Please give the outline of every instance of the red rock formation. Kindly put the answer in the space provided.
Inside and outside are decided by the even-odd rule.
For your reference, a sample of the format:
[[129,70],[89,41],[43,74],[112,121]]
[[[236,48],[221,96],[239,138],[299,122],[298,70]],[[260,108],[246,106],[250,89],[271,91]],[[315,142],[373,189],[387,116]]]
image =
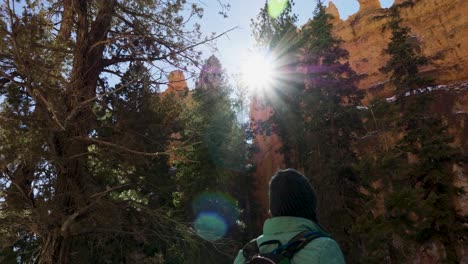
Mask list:
[[[454,142],[450,145],[461,149],[464,153],[468,153],[468,82],[462,82],[449,85],[440,85],[432,88],[432,99],[429,112],[441,118],[444,123],[448,125],[448,131],[454,138]],[[383,137],[385,137],[385,143],[389,147],[395,146],[396,140],[402,137],[401,131],[386,131],[386,132],[363,138],[357,141],[355,147],[358,156],[372,156],[377,152],[380,146],[384,145]],[[445,252],[442,244],[438,241],[432,241],[434,242],[423,244],[413,258],[405,263],[416,263],[433,264],[440,263],[445,258]],[[468,190],[468,165],[453,164],[452,170],[455,175],[453,185],[466,191]],[[468,216],[468,195],[457,195],[452,198],[453,204],[459,215],[463,217]],[[370,211],[376,216],[381,215],[386,213],[384,203],[386,192],[382,191],[381,193],[375,194],[376,204]],[[460,257],[460,263],[468,263],[468,248],[461,246],[457,250]],[[375,189],[382,187],[382,181],[375,181],[371,186]],[[417,160],[417,156],[408,153],[408,161],[411,163]],[[369,194],[368,190],[362,188],[360,191],[364,194]],[[420,96],[418,94],[411,96]]]
[[[435,79],[436,83],[443,84],[461,82],[468,79],[468,10],[468,0],[395,0],[394,5],[401,4],[400,12],[403,20],[403,25],[410,27],[413,37],[409,41],[419,48],[420,52],[432,60],[432,64],[422,69],[424,73]],[[373,96],[385,96],[390,97],[394,94],[394,90],[389,84],[387,74],[381,73],[378,69],[386,63],[388,57],[383,51],[387,46],[391,35],[389,31],[383,29],[390,19],[388,9],[382,9],[379,0],[359,0],[360,6],[359,12],[351,16],[345,21],[339,19],[339,13],[335,5],[331,1],[327,11],[335,17],[332,21],[334,26],[333,33],[344,41],[342,46],[349,51],[350,56],[349,60],[352,67],[357,73],[367,75],[359,84],[359,88],[367,91],[369,96],[364,102],[366,105]],[[464,83],[446,87],[448,91],[438,93],[433,105],[432,112],[439,114],[449,126],[449,131],[455,138],[454,146],[460,147],[468,154],[468,92],[465,88],[459,89]],[[257,188],[256,198],[264,210],[260,213],[265,217],[268,207],[268,181],[273,172],[284,165],[284,159],[278,151],[282,145],[281,141],[278,136],[274,134],[270,136],[256,135],[255,140],[260,151],[253,157],[257,167],[255,173]],[[443,247],[437,243],[431,243],[423,246],[411,263],[437,263],[443,256]],[[266,121],[271,115],[272,109],[261,104],[258,99],[252,100],[250,115],[253,121]],[[460,167],[455,165],[454,170],[457,176],[454,184],[468,191],[468,182],[467,178],[468,166]],[[456,207],[463,216],[468,215],[468,195],[453,198]],[[374,148],[379,139],[369,138],[368,144],[360,142],[356,147],[356,151],[362,155]],[[466,248],[459,247],[460,256],[467,256],[462,258],[460,263],[468,263],[468,253]],[[386,144],[392,144],[397,141],[399,135],[392,135],[386,132]],[[374,209],[378,212],[384,210],[383,203]]]
[[[186,79],[183,72],[178,70],[171,72],[168,77],[168,83],[167,88],[161,95],[163,100],[183,100],[187,102],[190,101],[190,96],[186,96],[190,93],[187,84]],[[171,166],[176,158],[175,154],[172,150],[181,147],[182,143],[176,140],[181,138],[181,135],[179,133],[175,133],[170,136],[175,141],[171,141],[168,146],[168,150],[170,151],[169,161],[168,161]],[[173,95],[173,98],[167,95]]]
[[[438,83],[449,83],[468,79],[468,15],[468,1],[462,0],[397,0],[394,4],[410,3],[414,5],[404,5],[400,10],[404,25],[409,26],[414,36],[413,42],[418,45],[422,53],[432,59],[432,64],[424,69],[431,77],[435,77]],[[384,65],[389,57],[382,52],[389,42],[390,32],[382,29],[389,20],[389,9],[382,9],[378,0],[359,0],[361,6],[359,12],[351,16],[346,21],[340,20],[335,7],[332,3],[327,11],[335,17],[332,21],[334,26],[333,33],[344,41],[342,46],[350,52],[350,64],[356,72],[368,75],[360,82],[359,87],[370,91],[374,94],[388,95],[392,93],[391,87],[382,85],[388,82],[388,75],[382,73],[377,70]]]
[[175,70],[170,73],[168,77],[168,82],[167,89],[162,93],[163,95],[174,94],[177,96],[180,96],[187,95],[188,91],[189,91],[184,73],[180,70]]
[[[256,171],[254,172],[255,182],[255,199],[259,206],[259,209],[256,226],[260,231],[264,221],[268,216],[269,201],[268,196],[269,180],[274,173],[279,169],[284,168],[284,160],[282,155],[279,151],[282,146],[281,138],[273,132],[271,135],[265,135],[261,133],[257,133],[254,138],[254,143],[259,150],[253,156],[253,160],[256,166]],[[273,111],[271,107],[265,106],[261,99],[257,98],[252,98],[250,109],[250,116],[253,126],[257,126],[257,122],[267,121],[271,116]],[[254,131],[257,127],[253,127]]]
[[381,7],[380,1],[378,0],[358,0],[360,7],[359,12],[361,13],[364,11],[372,9],[380,9]]
[[331,14],[334,18],[338,18],[340,17],[339,12],[337,8],[334,3],[330,1],[326,11],[327,11],[328,14]]

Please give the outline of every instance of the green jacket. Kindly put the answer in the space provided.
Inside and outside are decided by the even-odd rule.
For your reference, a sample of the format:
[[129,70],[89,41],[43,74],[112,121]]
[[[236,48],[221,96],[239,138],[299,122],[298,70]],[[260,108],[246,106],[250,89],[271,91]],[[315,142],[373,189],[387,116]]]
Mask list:
[[[263,235],[257,238],[257,244],[259,245],[265,241],[274,240],[278,240],[283,244],[287,243],[287,242],[300,232],[308,230],[313,231],[323,231],[317,224],[310,220],[298,217],[280,216],[282,217],[274,217],[266,220],[263,227]],[[291,261],[292,264],[323,264],[321,263],[340,264],[345,263],[343,255],[337,243],[332,238],[320,237],[310,242],[302,249],[294,255]],[[260,247],[260,253],[268,253],[275,249],[278,246],[272,245],[267,245]],[[245,260],[241,249],[240,250],[233,264],[243,264]]]

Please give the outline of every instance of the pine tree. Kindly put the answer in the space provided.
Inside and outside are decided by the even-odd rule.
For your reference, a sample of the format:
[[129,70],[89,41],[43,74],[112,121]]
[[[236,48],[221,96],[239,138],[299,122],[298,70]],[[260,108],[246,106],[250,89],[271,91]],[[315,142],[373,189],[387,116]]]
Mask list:
[[[233,160],[231,146],[229,141],[231,134],[236,127],[236,117],[229,97],[230,93],[230,88],[227,83],[219,61],[215,56],[211,56],[204,65],[193,93],[193,108],[188,109],[186,119],[187,125],[183,136],[191,140],[195,144],[191,150],[180,153],[183,164],[178,165],[178,178],[185,181],[185,178],[191,182],[193,194],[188,195],[183,199],[188,203],[193,200],[195,194],[208,190],[213,190],[219,186],[224,181],[223,174],[230,169],[239,169],[234,167],[240,164],[230,164]],[[195,187],[193,184],[193,178],[197,179]],[[183,162],[185,158],[188,162]]]
[[[370,192],[366,206],[370,211],[375,210],[376,203],[383,202],[383,212],[365,214],[359,218],[355,226],[358,233],[363,234],[364,256],[368,262],[377,263],[384,261],[391,263],[399,263],[403,260],[412,258],[424,244],[438,241],[443,244],[447,257],[441,261],[449,263],[459,263],[456,248],[467,234],[462,225],[463,221],[457,213],[452,200],[460,191],[453,186],[454,175],[453,166],[464,162],[460,150],[449,145],[454,141],[448,134],[447,127],[439,117],[427,114],[431,99],[431,95],[419,95],[415,97],[401,97],[408,91],[431,83],[431,80],[420,76],[420,67],[429,64],[428,58],[418,54],[408,42],[410,28],[401,26],[402,20],[399,15],[398,6],[391,8],[391,19],[387,26],[392,30],[392,38],[385,52],[390,55],[390,59],[381,70],[391,74],[391,80],[401,98],[394,107],[385,102],[378,105],[384,109],[374,118],[390,120],[389,130],[396,134],[405,134],[391,149],[376,153],[372,158],[363,159],[361,173]],[[379,188],[373,188],[371,183],[379,183]]]
[[[250,185],[246,168],[248,153],[244,129],[238,122],[231,95],[232,89],[226,80],[226,76],[221,64],[215,56],[211,56],[203,66],[194,90],[191,96],[192,105],[184,112],[183,117],[185,129],[181,137],[191,144],[191,147],[177,153],[176,170],[176,183],[179,189],[174,195],[174,201],[179,209],[182,209],[184,220],[192,222],[208,210],[224,219],[228,229],[226,234],[221,234],[215,239],[232,238],[240,239],[242,231],[237,223],[239,215],[239,203],[229,206],[222,200],[225,195],[235,196],[236,201],[241,201],[242,205],[246,205],[245,197]],[[230,262],[225,256],[213,254],[217,251],[205,250],[198,259],[191,259],[192,263],[204,263],[207,259]],[[205,195],[209,197],[204,205],[195,205],[194,202]],[[225,242],[217,246],[224,248],[230,246]]]
[[351,68],[348,61],[349,55],[348,51],[341,47],[342,40],[335,37],[332,32],[333,26],[330,21],[334,17],[327,13],[322,1],[318,1],[313,18],[309,24],[305,25],[302,31],[302,41],[304,49],[301,59],[303,70],[307,75],[306,89],[319,89],[321,94],[328,98],[335,104],[354,105],[358,103],[361,98],[362,94],[358,92],[356,85],[357,75]]
[[411,32],[409,27],[403,26],[401,24],[403,20],[401,18],[397,6],[391,9],[391,19],[386,27],[391,30],[392,36],[388,45],[384,52],[390,56],[389,61],[379,70],[385,73],[390,73],[390,80],[395,87],[397,92],[401,95],[408,91],[430,84],[431,80],[420,75],[419,72],[420,67],[424,66],[429,64],[429,60],[423,55],[418,54],[415,50],[415,47],[408,42]]
[[269,5],[267,0],[257,16],[256,20],[252,19],[251,22],[252,33],[258,46],[271,50],[277,49],[279,52],[284,53],[288,48],[293,47],[296,40],[296,23],[298,18],[297,15],[292,13],[292,8],[294,5],[294,1],[287,1],[286,5],[279,16],[273,18],[268,11]]
[[[377,118],[386,118],[390,115],[394,115],[399,116],[398,125],[394,128],[396,133],[404,132],[405,136],[393,147],[386,151],[365,159],[361,163],[361,173],[364,179],[364,184],[370,191],[366,207],[370,212],[362,215],[355,223],[356,232],[362,234],[364,251],[363,257],[370,263],[380,263],[384,261],[391,263],[399,263],[406,259],[410,260],[421,247],[428,243],[441,242],[446,252],[446,259],[440,260],[456,264],[461,256],[457,256],[456,247],[461,244],[467,231],[463,228],[463,220],[457,213],[452,200],[461,191],[453,185],[454,178],[453,165],[461,166],[464,162],[462,153],[456,148],[450,146],[454,138],[448,135],[446,126],[436,117],[421,114],[420,106],[410,105],[415,114],[407,114],[402,117],[398,115],[399,107],[389,108]],[[375,213],[375,207],[379,200],[383,202],[385,212]],[[380,184],[371,185],[376,182]],[[376,188],[371,186],[380,186]]]
[[[333,26],[330,21],[333,17],[326,13],[325,7],[320,0],[315,8],[313,19],[302,30],[303,53],[301,53],[300,68],[304,75],[304,87],[296,108],[300,109],[304,129],[297,152],[299,163],[310,178],[317,190],[319,198],[318,217],[320,222],[329,229],[341,245],[349,261],[359,258],[357,238],[350,235],[351,224],[359,214],[360,202],[358,190],[359,177],[353,168],[356,158],[352,147],[353,137],[361,128],[361,121],[355,106],[361,98],[361,94],[356,87],[357,75],[351,68],[348,62],[348,52],[340,46],[341,40],[333,36],[332,30]],[[296,133],[292,130],[289,134]]]
[[[294,5],[294,1],[265,1],[265,5],[258,14],[256,20],[252,20],[251,26],[253,34],[259,49],[266,54],[271,60],[276,73],[270,87],[266,87],[264,94],[254,94],[252,98],[254,108],[261,109],[266,112],[270,111],[274,114],[267,120],[252,120],[251,125],[254,134],[252,147],[261,152],[265,150],[258,148],[259,144],[258,140],[260,136],[264,136],[279,135],[284,142],[283,146],[288,146],[291,142],[284,139],[290,135],[285,133],[286,129],[290,130],[301,131],[301,116],[296,112],[297,108],[291,108],[288,106],[294,104],[302,87],[295,70],[296,69],[299,39],[298,29],[295,24],[297,21],[297,15],[293,13],[292,8]],[[258,206],[263,207],[256,210],[258,214],[254,215],[255,229],[260,233],[264,221],[267,216],[267,211],[265,207],[267,193],[264,184],[265,179],[256,179],[256,189],[254,196]],[[285,6],[280,15],[276,16],[271,16],[269,12],[270,4],[274,5],[282,2],[286,2]],[[271,175],[265,175],[261,172],[256,175],[258,177],[271,177]],[[288,124],[281,123],[288,119]],[[286,151],[281,150],[283,154]],[[282,155],[288,158],[288,155]]]
[[287,38],[289,27],[281,27],[277,25],[290,25],[286,21],[295,21],[295,17],[288,9],[281,17],[282,21],[273,23],[274,19],[270,18],[264,8],[258,17],[258,22],[254,24],[254,36],[261,36],[257,40],[260,44],[269,43],[268,48],[274,52],[280,50],[288,50],[281,54],[279,59],[287,62],[282,73],[287,76],[279,80],[271,90],[276,93],[279,100],[268,102],[274,111],[273,117],[265,124],[280,135],[284,146],[282,151],[286,161],[286,166],[294,167],[304,171],[309,176],[316,187],[319,198],[318,217],[322,224],[330,230],[343,246],[350,259],[358,259],[357,243],[349,234],[351,224],[358,213],[356,201],[348,197],[357,197],[357,176],[352,167],[355,157],[351,147],[353,133],[360,129],[361,122],[355,108],[361,97],[356,85],[357,76],[347,62],[348,52],[340,47],[341,40],[334,37],[332,33],[331,15],[326,13],[323,3],[319,1],[312,20],[294,38],[294,45],[285,45],[279,40]]

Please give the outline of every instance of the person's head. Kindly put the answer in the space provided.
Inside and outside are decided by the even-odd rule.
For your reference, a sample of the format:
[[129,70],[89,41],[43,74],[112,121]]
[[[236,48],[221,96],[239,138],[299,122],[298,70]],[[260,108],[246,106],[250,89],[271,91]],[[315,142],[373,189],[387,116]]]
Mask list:
[[306,177],[294,169],[286,169],[275,172],[277,173],[270,179],[269,193],[270,213],[273,217],[278,216],[289,216],[302,217],[317,222],[316,213],[317,200],[315,191]]

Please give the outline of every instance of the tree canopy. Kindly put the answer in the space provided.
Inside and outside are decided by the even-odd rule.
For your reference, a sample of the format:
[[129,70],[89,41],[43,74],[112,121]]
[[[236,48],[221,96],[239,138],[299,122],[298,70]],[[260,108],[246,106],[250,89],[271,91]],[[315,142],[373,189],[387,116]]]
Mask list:
[[[364,92],[357,87],[361,77],[352,68],[343,41],[334,35],[333,20],[322,0],[318,0],[311,19],[303,26],[297,26],[298,17],[293,11],[294,1],[278,1],[273,9],[269,0],[250,24],[257,48],[273,58],[275,79],[263,97],[258,96],[252,101],[268,108],[269,120],[240,120],[239,115],[246,103],[243,84],[233,82],[216,55],[203,61],[200,46],[210,43],[221,35],[203,36],[199,22],[204,10],[198,5],[185,0],[64,0],[20,1],[6,0],[0,7],[0,263],[230,263],[242,245],[256,235],[255,224],[264,221],[254,198],[257,191],[253,171],[255,167],[256,135],[276,133],[280,137],[285,165],[302,171],[310,180],[318,194],[317,220],[339,243],[349,263],[399,263],[410,260],[428,245],[438,245],[441,261],[452,263],[460,262],[460,250],[466,243],[466,217],[460,215],[453,199],[465,193],[454,185],[457,171],[466,164],[466,155],[455,145],[450,121],[430,109],[434,97],[423,95],[409,97],[407,92],[433,83],[420,72],[431,61],[410,42],[411,30],[399,14],[399,7],[413,3],[406,2],[383,11],[388,22],[382,30],[391,30],[391,38],[382,52],[388,55],[388,61],[380,70],[389,76],[388,86],[397,93],[395,103],[377,98],[361,107]],[[180,74],[194,80],[193,89],[166,89],[175,71]],[[228,4],[218,0],[224,17]]]
[[[182,132],[181,105],[159,95],[159,89],[168,82],[166,77],[171,69],[193,70],[201,64],[199,46],[215,38],[202,36],[199,25],[195,20],[202,17],[203,11],[200,7],[182,0],[158,1],[124,1],[114,0],[80,1],[63,0],[59,1],[27,1],[23,2],[7,1],[0,8],[0,93],[4,98],[1,110],[0,146],[1,198],[0,224],[2,255],[6,261],[49,263],[169,261],[168,253],[181,243],[191,243],[196,237],[182,219],[175,216],[172,195],[178,188],[168,165],[168,159],[175,150],[168,148],[170,141],[179,140],[172,135]],[[188,140],[181,143],[180,148],[190,148]]]

